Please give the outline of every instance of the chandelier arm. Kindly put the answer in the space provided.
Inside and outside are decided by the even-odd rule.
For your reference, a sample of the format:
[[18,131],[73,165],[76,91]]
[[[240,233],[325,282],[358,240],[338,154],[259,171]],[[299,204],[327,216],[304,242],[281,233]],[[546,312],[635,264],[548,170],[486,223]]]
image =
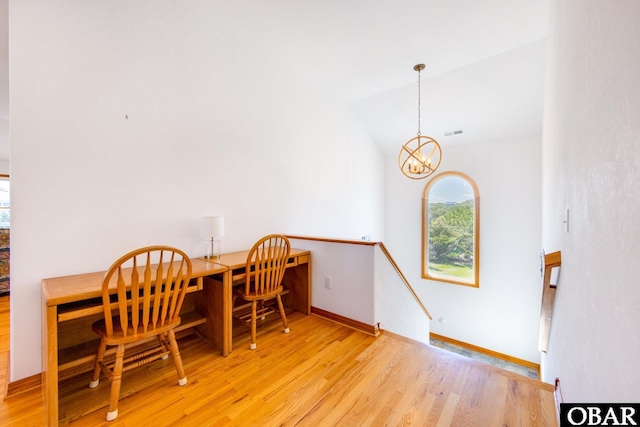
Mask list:
[[437,149],[439,148],[439,144],[434,140],[433,139],[434,145],[428,157],[432,157],[436,150]]
[[412,150],[408,148],[406,144],[404,145],[403,146],[401,150],[407,151],[409,154],[410,157],[416,150]]
[[[406,151],[407,151],[408,154],[407,159],[408,160],[412,157],[419,161],[421,164],[422,162],[422,158],[415,154],[417,153],[415,152],[420,153],[421,148],[420,143],[420,137],[417,137],[413,138],[403,145],[402,149]],[[418,147],[415,149],[409,149],[406,145],[417,139],[418,141]],[[406,164],[406,159],[405,162]]]
[[[425,166],[430,170],[429,174],[433,173],[439,167],[441,159],[441,153],[438,157],[438,159],[437,163],[433,164],[428,162]],[[430,154],[429,158],[432,158],[433,154],[437,151],[441,152],[441,149],[438,143],[434,140],[434,146]]]
[[419,148],[411,152],[409,157],[411,157],[415,158],[418,162],[423,163],[423,162],[422,158],[418,155],[416,155],[416,152],[420,153],[420,149]]

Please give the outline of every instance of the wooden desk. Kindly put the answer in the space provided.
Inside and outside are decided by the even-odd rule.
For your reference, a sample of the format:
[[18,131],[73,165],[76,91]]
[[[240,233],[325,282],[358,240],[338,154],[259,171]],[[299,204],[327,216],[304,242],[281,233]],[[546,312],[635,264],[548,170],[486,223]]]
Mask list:
[[[43,372],[42,381],[46,420],[48,425],[58,425],[58,380],[84,372],[90,372],[99,340],[89,327],[93,322],[103,317],[101,290],[105,272],[90,273],[46,279],[42,279],[42,360]],[[177,331],[196,330],[225,356],[232,350],[232,290],[233,279],[245,265],[248,251],[222,255],[219,259],[209,260],[192,258],[192,282],[181,313],[182,322]],[[310,315],[310,251],[292,249],[284,283],[292,289],[286,305]]]
[[[247,258],[249,251],[242,251],[233,253],[223,254],[218,258],[210,261],[227,268],[228,272],[222,276],[222,280],[227,282],[208,285],[209,282],[218,282],[220,277],[206,277],[204,286],[206,311],[214,314],[214,323],[223,324],[225,332],[223,336],[216,332],[217,328],[206,331],[203,327],[197,330],[210,341],[219,347],[225,348],[232,352],[232,294],[231,289],[235,283],[244,278]],[[283,278],[283,285],[289,289],[289,293],[282,297],[283,303],[286,307],[290,307],[307,315],[311,315],[311,260],[309,250],[291,249],[289,260],[287,264],[287,269]]]

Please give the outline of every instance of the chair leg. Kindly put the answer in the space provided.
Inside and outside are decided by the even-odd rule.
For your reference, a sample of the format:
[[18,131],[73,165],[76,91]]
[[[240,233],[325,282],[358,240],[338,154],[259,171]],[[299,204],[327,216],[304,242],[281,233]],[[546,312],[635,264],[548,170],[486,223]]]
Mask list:
[[125,351],[124,344],[119,344],[116,351],[116,356],[111,383],[111,388],[109,409],[107,413],[106,420],[111,421],[117,418],[118,414],[118,403],[123,371],[123,360]]
[[100,377],[101,369],[100,363],[103,362],[106,349],[106,345],[105,340],[101,339],[98,349],[94,366],[94,368],[89,386],[90,388],[94,388],[98,386]]
[[[163,348],[165,352],[171,350],[170,348],[170,344],[168,343],[167,342],[163,334],[159,334],[161,335],[158,335],[159,345]],[[166,354],[162,356],[161,359],[164,360],[168,359],[168,354]]]
[[283,325],[284,331],[284,333],[289,333],[290,331],[287,320],[282,301],[280,294],[277,294],[276,296],[279,310],[281,317]]
[[253,299],[252,304],[251,325],[251,340],[250,349],[253,349],[252,350],[256,348],[256,325],[257,321],[256,317],[257,301]]
[[174,331],[170,329],[167,334],[168,336],[171,353],[173,358],[175,367],[178,375],[178,383],[181,387],[187,384],[187,379],[185,374],[184,369]]

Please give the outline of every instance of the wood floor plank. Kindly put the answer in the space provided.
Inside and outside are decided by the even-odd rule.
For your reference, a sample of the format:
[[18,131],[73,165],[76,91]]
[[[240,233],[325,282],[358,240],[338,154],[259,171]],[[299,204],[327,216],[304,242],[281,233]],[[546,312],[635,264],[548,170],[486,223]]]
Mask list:
[[455,393],[449,393],[446,400],[445,404],[440,414],[436,427],[448,427],[452,425],[452,423],[459,399],[459,395]]
[[[10,298],[8,295],[0,297],[0,353],[8,352],[9,348],[9,342],[10,320],[9,312],[10,308]],[[3,371],[0,375],[4,375]]]
[[537,392],[538,396],[538,400],[541,410],[541,416],[540,420],[536,420],[539,425],[555,425],[559,424],[559,414],[557,414],[555,409],[556,405],[553,393],[549,393],[544,390],[538,389]]
[[370,357],[359,361],[358,365],[352,365],[352,369],[343,377],[335,382],[330,390],[316,402],[303,421],[304,425],[338,425],[339,419],[344,423],[349,423],[349,415],[353,408],[359,408],[366,403],[370,390],[370,384],[378,382],[380,373],[393,357],[395,353],[385,346],[379,352],[370,353]]
[[498,419],[500,419],[504,410],[504,406],[495,403],[499,394],[499,383],[500,377],[489,373],[482,387],[478,387],[479,396],[478,407],[478,419],[477,421],[479,426],[486,425],[491,425],[494,416]]
[[[368,415],[375,415],[372,426],[388,425],[393,420],[397,420],[403,417],[406,405],[402,403],[403,398],[411,389],[411,393],[418,388],[420,373],[416,368],[416,363],[420,361],[419,349],[406,343],[401,343],[397,349],[398,356],[388,365],[388,369],[385,373],[385,377],[381,379],[381,385],[380,389],[384,390],[385,394],[379,393],[372,395],[363,409],[363,412]],[[406,378],[406,381],[395,381],[396,376]]]
[[411,425],[416,414],[424,410],[423,401],[424,397],[423,394],[425,377],[422,372],[418,371],[416,376],[408,382],[407,386],[401,391],[395,391],[399,396],[399,398],[386,417],[379,417],[375,420],[381,425]]
[[[179,387],[171,359],[152,363],[126,373],[124,378],[118,418],[110,423],[105,421],[110,383],[103,379],[97,389],[88,389],[88,374],[70,378],[60,382],[60,425],[77,426],[300,426],[479,426],[557,426],[552,386],[436,348],[384,333],[377,338],[318,317],[292,313],[289,317],[291,334],[283,334],[278,319],[265,321],[258,327],[257,350],[248,349],[248,330],[239,326],[235,328],[233,352],[224,358],[198,335],[180,338],[180,349],[188,381],[184,387]],[[36,390],[0,402],[0,426],[43,425],[44,417],[41,393]],[[8,323],[8,309],[3,313],[3,301],[0,297],[0,329]],[[8,336],[0,331],[0,348],[8,348]],[[0,365],[9,352],[0,350]]]

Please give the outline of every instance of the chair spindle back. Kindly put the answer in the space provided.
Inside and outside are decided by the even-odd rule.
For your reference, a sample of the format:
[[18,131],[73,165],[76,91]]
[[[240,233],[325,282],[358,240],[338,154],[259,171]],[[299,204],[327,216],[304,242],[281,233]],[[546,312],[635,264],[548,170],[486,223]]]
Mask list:
[[[167,246],[149,246],[132,251],[115,261],[104,276],[102,294],[107,336],[113,335],[113,315],[119,315],[120,325],[125,337],[131,330],[133,334],[144,333],[150,330],[177,321],[191,276],[192,268],[191,261],[184,251]],[[115,279],[117,291],[113,296],[109,293]]]
[[247,258],[246,271],[245,293],[248,295],[267,295],[276,292],[280,286],[283,278],[290,253],[290,241],[283,235],[272,234],[264,237],[255,244],[250,251]]

